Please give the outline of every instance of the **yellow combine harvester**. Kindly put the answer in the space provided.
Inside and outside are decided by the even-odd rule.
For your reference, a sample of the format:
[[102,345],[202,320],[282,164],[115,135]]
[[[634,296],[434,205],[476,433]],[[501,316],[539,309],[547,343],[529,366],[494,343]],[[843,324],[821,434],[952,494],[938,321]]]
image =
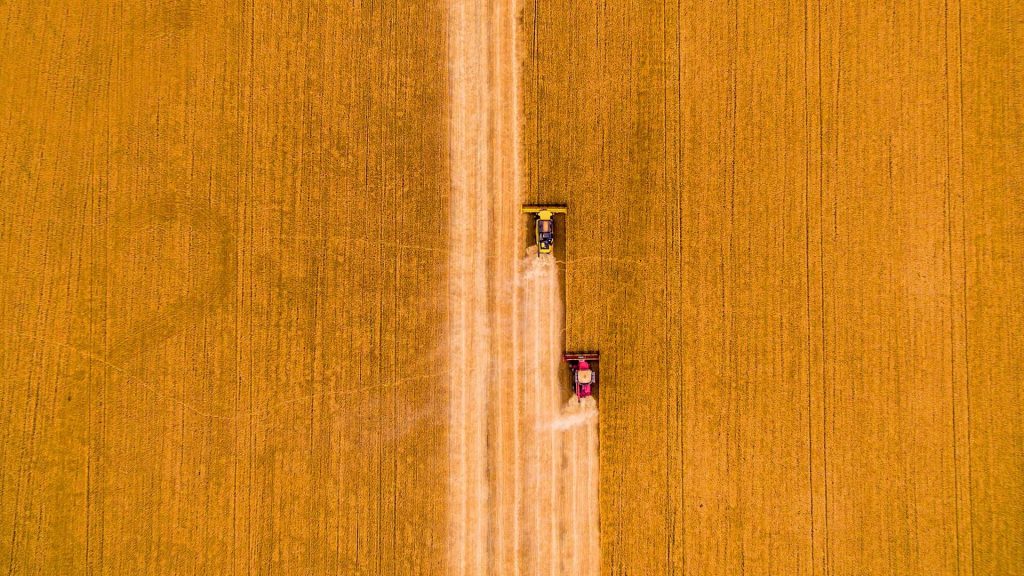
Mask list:
[[522,209],[523,213],[535,214],[535,237],[538,250],[538,256],[544,254],[549,254],[552,252],[554,243],[554,223],[553,219],[555,214],[567,214],[567,207],[563,205],[525,205]]

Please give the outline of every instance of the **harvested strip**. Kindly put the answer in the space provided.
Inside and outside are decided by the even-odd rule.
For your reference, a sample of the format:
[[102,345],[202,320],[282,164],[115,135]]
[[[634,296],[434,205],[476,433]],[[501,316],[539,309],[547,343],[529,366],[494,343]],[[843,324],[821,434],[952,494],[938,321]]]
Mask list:
[[516,9],[513,1],[451,0],[449,4],[450,204],[451,218],[449,279],[450,399],[449,436],[449,566],[451,575],[597,574],[598,565],[596,408],[592,398],[563,415],[560,408],[566,393],[560,386],[563,313],[557,265],[552,257],[521,257],[517,77],[515,46]]

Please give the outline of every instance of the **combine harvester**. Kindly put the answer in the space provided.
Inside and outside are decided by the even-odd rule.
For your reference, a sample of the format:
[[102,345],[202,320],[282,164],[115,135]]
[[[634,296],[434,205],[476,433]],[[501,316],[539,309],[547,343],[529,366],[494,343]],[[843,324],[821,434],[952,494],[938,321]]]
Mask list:
[[573,390],[578,400],[592,395],[593,389],[597,384],[597,374],[595,368],[590,365],[591,361],[595,363],[599,361],[599,353],[594,352],[592,353],[563,353],[563,361],[568,363],[572,374]]
[[538,256],[552,253],[555,239],[554,228],[554,214],[567,214],[567,207],[563,205],[525,205],[522,209],[523,213],[535,214],[535,239],[538,250]]

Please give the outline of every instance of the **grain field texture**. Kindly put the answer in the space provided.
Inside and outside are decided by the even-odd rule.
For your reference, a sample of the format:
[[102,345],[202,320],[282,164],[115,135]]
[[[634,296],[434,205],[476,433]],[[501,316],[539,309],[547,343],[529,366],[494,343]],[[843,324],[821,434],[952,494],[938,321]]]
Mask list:
[[446,311],[447,193],[445,11],[443,3],[252,2],[180,0],[89,2],[0,2],[0,335],[0,571],[7,575],[236,574],[441,574],[446,570]]
[[1018,2],[937,1],[856,3],[788,1],[572,2],[539,0],[528,4],[523,18],[528,52],[523,71],[527,201],[567,201],[566,347],[601,350],[600,498],[602,573],[612,575],[687,574],[945,574],[1024,575],[1024,404],[1021,332],[1024,327],[1024,176],[1023,5]]
[[[0,573],[13,575],[232,574],[486,574],[524,561],[522,572],[588,572],[608,575],[1024,576],[1024,3],[1012,0],[815,1],[484,0],[366,1],[0,1]],[[529,326],[521,326],[514,276],[527,221],[514,211],[525,202],[566,202],[571,213],[557,226],[567,349],[600,350],[599,426],[568,431],[587,440],[560,446],[570,479],[598,474],[598,509],[560,536],[570,542],[599,531],[599,542],[562,558],[522,550],[561,547],[508,526],[521,516],[555,530],[517,491],[529,461],[516,462],[522,415],[488,388],[454,389],[453,381],[485,381],[503,358],[469,358],[476,352],[522,349]],[[587,508],[588,480],[546,500],[553,514]],[[489,124],[473,125],[459,99],[487,110]],[[513,361],[513,394],[525,394],[517,378],[539,355]],[[479,337],[452,329],[483,310]],[[598,468],[582,467],[572,448],[599,453]],[[495,411],[478,421],[455,400]],[[456,22],[484,51],[456,42]],[[473,453],[469,485],[452,483]],[[486,67],[519,51],[519,67]],[[451,240],[480,244],[453,256]]]

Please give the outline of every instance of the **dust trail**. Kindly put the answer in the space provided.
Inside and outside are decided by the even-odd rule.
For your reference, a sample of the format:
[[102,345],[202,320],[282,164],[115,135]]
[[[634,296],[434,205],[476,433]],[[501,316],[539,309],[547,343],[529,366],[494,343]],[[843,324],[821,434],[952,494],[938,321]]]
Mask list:
[[552,429],[560,431],[566,431],[590,424],[596,420],[597,416],[597,412],[596,401],[591,397],[586,397],[582,401],[573,396],[565,405],[560,416],[558,417],[549,425]]
[[598,480],[598,418],[596,402],[592,396],[579,401],[574,397],[565,402],[569,390],[559,376],[566,368],[561,361],[564,315],[559,286],[557,264],[553,258],[530,255],[521,263],[517,295],[521,311],[520,325],[523,336],[518,354],[522,366],[523,384],[523,424],[519,444],[523,447],[522,474],[527,505],[522,510],[526,528],[520,536],[524,545],[520,563],[526,574],[595,575],[600,569],[597,484]]
[[561,435],[563,461],[562,484],[565,495],[563,510],[561,536],[565,542],[560,574],[598,575],[600,571],[600,559],[598,513],[598,440],[596,403],[592,397],[584,398],[582,402],[573,397],[567,403],[560,416],[552,424],[553,433]]
[[522,364],[523,384],[523,418],[530,425],[523,427],[520,442],[524,449],[523,458],[526,507],[524,513],[527,528],[522,535],[526,564],[531,574],[559,574],[561,543],[559,521],[563,515],[560,505],[561,437],[548,425],[558,418],[562,401],[559,386],[561,342],[561,327],[564,322],[555,261],[549,256],[539,258],[531,255],[521,262],[517,297],[521,303],[520,331],[524,336],[517,354]]

